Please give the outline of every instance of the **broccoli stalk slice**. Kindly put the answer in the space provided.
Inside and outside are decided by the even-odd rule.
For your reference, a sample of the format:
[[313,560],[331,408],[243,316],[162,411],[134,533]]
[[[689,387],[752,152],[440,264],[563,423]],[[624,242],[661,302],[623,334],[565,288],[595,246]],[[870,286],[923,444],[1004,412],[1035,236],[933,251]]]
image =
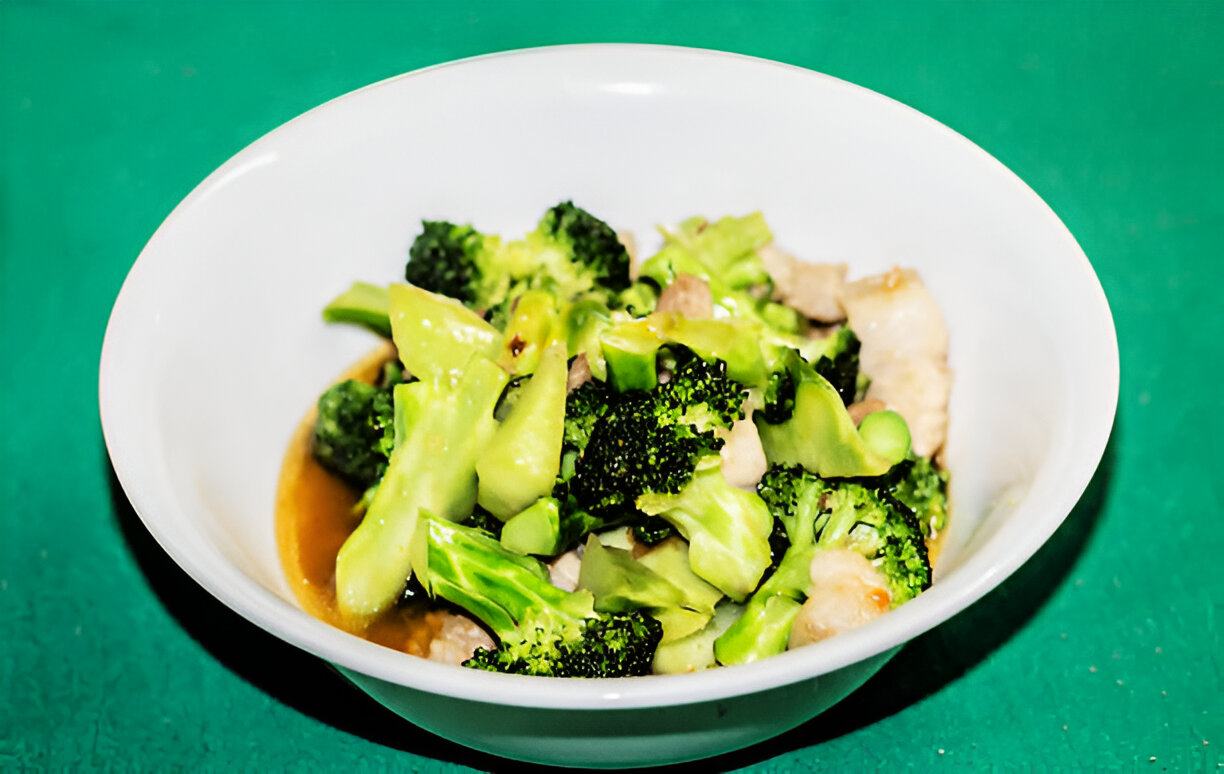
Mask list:
[[478,503],[499,518],[508,519],[551,491],[559,471],[565,418],[567,367],[564,344],[559,342],[544,353],[534,374],[520,391],[513,407],[479,457],[476,467],[479,480]]
[[772,514],[784,527],[789,543],[776,569],[753,595],[744,607],[743,613],[715,642],[714,651],[719,663],[726,665],[747,663],[783,652],[787,647],[790,630],[811,584],[809,570],[817,545],[816,524],[823,514],[822,500],[826,490],[822,479],[784,468],[771,468],[758,484],[758,491]]
[[489,671],[562,677],[617,677],[647,674],[662,632],[659,623],[640,613],[596,614],[592,595],[587,591],[567,592],[550,584],[545,567],[537,560],[509,551],[486,533],[422,513],[412,549],[414,569],[426,590],[463,608],[486,624],[500,642],[496,650],[479,649],[464,665]]
[[540,290],[529,290],[517,297],[506,321],[501,339],[502,347],[498,363],[508,371],[517,375],[531,374],[535,371],[544,352],[561,340],[558,309],[558,300],[551,292]]
[[583,553],[578,583],[578,588],[590,591],[595,598],[595,609],[601,612],[621,612],[642,608],[666,608],[679,607],[684,601],[684,592],[664,577],[634,558],[629,550],[602,545],[595,535],[589,535]]
[[390,319],[390,296],[387,288],[362,282],[354,282],[350,288],[332,300],[322,311],[323,320],[329,322],[348,323],[360,325],[386,338],[391,338],[392,334]]
[[608,307],[599,302],[588,298],[564,306],[560,314],[559,328],[567,343],[568,354],[571,358],[585,354],[592,377],[601,382],[607,380],[607,367],[600,341],[601,336],[611,325]]
[[553,497],[543,497],[505,522],[501,529],[500,540],[503,547],[520,554],[530,554],[544,556],[551,556],[561,552],[561,523],[559,502]]
[[[790,401],[794,404],[789,418],[780,423],[769,422],[769,410],[753,415],[768,462],[777,465],[799,465],[816,474],[828,477],[880,476],[908,454],[909,435],[900,416],[879,426],[888,433],[877,443],[870,444],[861,436],[836,389],[796,352],[792,351],[786,355],[787,378],[773,397],[775,404]],[[904,433],[903,444],[897,437]]]
[[497,428],[491,413],[508,378],[505,372],[484,356],[474,354],[456,384],[447,379],[422,380],[394,387],[396,440],[388,465],[363,521],[339,549],[336,562],[336,596],[341,614],[357,620],[369,619],[392,605],[412,573],[409,552],[419,511],[426,510],[442,518],[465,519],[473,510],[476,499],[476,459]]
[[497,359],[502,339],[501,334],[472,311],[450,298],[408,285],[394,284],[390,288],[392,333],[400,358],[408,372],[421,379],[457,377],[473,356],[478,354],[493,360]]
[[768,508],[757,494],[736,488],[727,483],[718,465],[718,458],[714,457],[700,463],[690,482],[677,494],[647,493],[637,497],[636,508],[649,515],[660,516],[673,525],[689,542],[690,566],[694,573],[736,601],[742,601],[755,589],[770,561],[769,537],[773,523]]

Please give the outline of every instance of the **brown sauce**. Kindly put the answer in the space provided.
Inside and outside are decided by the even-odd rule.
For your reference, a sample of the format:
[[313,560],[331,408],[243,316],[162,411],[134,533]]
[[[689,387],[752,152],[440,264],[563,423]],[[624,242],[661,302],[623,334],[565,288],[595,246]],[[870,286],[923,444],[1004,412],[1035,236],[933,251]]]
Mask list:
[[[440,628],[443,616],[429,613],[423,605],[397,606],[371,622],[354,622],[341,615],[336,602],[334,573],[336,556],[341,546],[361,520],[351,513],[361,494],[327,471],[315,461],[311,449],[316,412],[313,407],[299,425],[285,455],[278,485],[275,516],[278,548],[284,572],[298,601],[308,613],[334,626],[384,646],[421,656],[428,656],[430,644]],[[394,349],[389,344],[365,357],[337,380],[356,379],[372,383],[377,379],[382,364],[394,354]]]

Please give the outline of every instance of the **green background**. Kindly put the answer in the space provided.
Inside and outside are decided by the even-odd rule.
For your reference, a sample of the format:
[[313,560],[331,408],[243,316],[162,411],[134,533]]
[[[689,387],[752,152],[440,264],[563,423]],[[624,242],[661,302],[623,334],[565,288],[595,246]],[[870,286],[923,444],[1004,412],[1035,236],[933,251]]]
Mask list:
[[508,768],[503,761],[467,751],[391,718],[317,662],[237,619],[186,578],[151,541],[113,480],[95,408],[98,356],[109,308],[131,263],[164,216],[207,173],[261,134],[329,98],[376,80],[440,61],[497,50],[568,42],[639,41],[717,48],[773,58],[832,74],[901,100],[968,136],[1024,178],[1068,224],[1100,275],[1117,323],[1122,364],[1118,419],[1101,468],[1080,505],[1042,553],[986,600],[915,642],[841,707],[771,742],[697,766],[756,770],[983,769],[1216,771],[1224,761],[1224,679],[1221,674],[1221,436],[1220,293],[1224,270],[1224,3],[768,3],[689,2],[429,3],[252,2],[0,2],[0,631],[0,769],[396,769],[430,771]]

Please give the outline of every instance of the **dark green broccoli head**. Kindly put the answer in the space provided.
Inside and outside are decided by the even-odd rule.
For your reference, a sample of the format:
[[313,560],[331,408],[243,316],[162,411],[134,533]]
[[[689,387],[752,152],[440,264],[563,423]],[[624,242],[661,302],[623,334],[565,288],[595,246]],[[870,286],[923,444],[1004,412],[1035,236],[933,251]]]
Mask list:
[[728,377],[726,362],[719,360],[707,362],[686,348],[674,345],[671,349],[676,363],[669,379],[656,387],[657,399],[672,415],[677,424],[692,424],[705,431],[718,427],[729,429],[734,421],[743,417],[742,406],[747,393],[743,387]]
[[948,515],[947,489],[948,473],[937,468],[929,458],[917,457],[895,465],[896,475],[890,476],[896,482],[891,489],[893,496],[911,510],[928,535],[932,535],[946,527]]
[[[620,393],[605,388],[573,401],[584,424],[574,423],[573,432],[576,439],[589,430],[585,447],[573,460],[574,473],[567,488],[582,508],[606,517],[609,511],[633,513],[632,503],[643,493],[677,494],[690,481],[698,459],[717,453],[724,442],[713,433],[714,428],[727,428],[742,415],[741,407],[746,393],[741,386],[727,376],[726,364],[720,360],[708,363],[681,346],[674,349],[675,366],[669,378],[648,392],[637,390]],[[597,400],[603,409],[592,409],[590,401]],[[571,399],[586,388],[571,393]],[[567,418],[567,438],[571,419]],[[597,419],[588,425],[591,416]]]
[[472,658],[464,662],[463,666],[496,672],[561,677],[598,678],[650,675],[654,653],[662,636],[661,623],[637,610],[625,613],[605,614],[576,623],[567,622],[560,627],[553,621],[528,627],[524,639],[505,642],[496,650],[477,649]]
[[670,406],[660,401],[654,393],[636,391],[621,394],[605,411],[593,428],[587,448],[577,462],[575,474],[569,482],[569,490],[583,507],[597,513],[612,510],[632,510],[636,497],[645,492],[677,493],[691,480],[696,460],[718,451],[723,442],[711,433],[698,433],[692,425],[677,424]]
[[538,227],[540,232],[569,247],[574,262],[586,268],[593,277],[595,283],[615,293],[625,290],[630,284],[628,254],[615,232],[608,224],[575,205],[570,200],[554,206],[546,212]]
[[385,469],[394,443],[393,408],[390,392],[356,380],[348,380],[333,385],[319,398],[312,450],[315,458],[322,466],[359,488],[366,488],[377,482]]
[[842,327],[834,336],[831,347],[814,364],[815,371],[829,381],[838,392],[845,405],[849,405],[855,401],[858,388],[861,343],[856,334],[849,327]]
[[858,551],[878,568],[888,582],[893,606],[906,602],[930,586],[932,574],[923,530],[912,510],[892,495],[886,478],[853,480],[845,479],[824,479],[801,468],[776,466],[767,471],[757,489],[777,520],[782,523],[791,545],[800,546],[811,543],[817,549],[840,547]]
[[821,546],[850,548],[859,552],[879,569],[888,582],[893,606],[902,604],[930,586],[932,573],[922,528],[911,511],[885,491],[869,489],[857,483],[839,482],[825,495],[824,506],[828,511],[828,518],[817,522],[818,542]]
[[[771,424],[782,424],[791,418],[794,412],[796,388],[796,382],[791,369],[787,367],[780,367],[769,374],[764,393],[764,405],[760,412],[764,419]],[[799,357],[797,351],[794,356]],[[784,358],[779,362],[785,362]]]
[[406,280],[417,287],[454,298],[473,308],[485,308],[490,300],[482,296],[483,270],[479,257],[486,238],[469,225],[458,225],[443,221],[422,221],[423,230],[411,246],[405,272]]

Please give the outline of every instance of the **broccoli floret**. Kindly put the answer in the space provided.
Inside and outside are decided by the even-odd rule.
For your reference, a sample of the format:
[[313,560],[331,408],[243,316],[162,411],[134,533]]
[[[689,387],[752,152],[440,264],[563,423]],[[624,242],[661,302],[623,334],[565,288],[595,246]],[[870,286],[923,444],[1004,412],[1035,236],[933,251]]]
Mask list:
[[628,511],[631,515],[633,501],[643,493],[679,493],[692,477],[697,460],[718,452],[724,442],[712,432],[717,428],[728,428],[740,415],[745,393],[741,386],[727,377],[724,361],[709,363],[678,346],[674,352],[678,363],[669,380],[649,391],[603,392],[605,407],[591,428],[587,446],[575,462],[575,473],[568,483],[570,492],[584,509],[599,514],[611,511]]
[[567,394],[566,400],[561,462],[559,479],[566,482],[573,476],[577,462],[586,448],[596,424],[608,406],[609,392],[602,382],[589,381]]
[[497,237],[484,235],[471,226],[439,221],[423,221],[423,230],[410,249],[404,276],[412,285],[459,300],[468,307],[483,312],[494,327],[504,329],[517,299],[526,290],[537,289],[553,292],[562,305],[581,297],[592,297],[607,306],[630,285],[628,255],[613,229],[597,217],[567,201],[548,209],[533,232],[521,240],[504,243]]
[[843,327],[832,335],[830,345],[823,355],[814,363],[814,370],[830,382],[837,391],[845,405],[855,402],[858,391],[861,342],[853,331],[847,327]]
[[315,458],[324,468],[339,476],[354,486],[363,489],[375,484],[383,475],[393,444],[393,411],[390,391],[355,380],[346,380],[333,385],[319,398],[312,450]]
[[551,584],[546,569],[538,560],[509,551],[483,532],[425,515],[418,522],[413,568],[429,593],[458,605],[482,621],[499,640],[497,650],[479,649],[463,666],[497,672],[562,677],[619,677],[649,674],[653,657],[662,635],[661,624],[640,612],[596,614],[590,592],[567,592]]
[[745,663],[781,652],[786,648],[791,625],[809,590],[809,568],[816,553],[829,548],[845,548],[857,551],[874,564],[886,580],[893,607],[902,604],[930,586],[931,570],[923,533],[911,511],[888,492],[884,479],[873,479],[882,488],[872,488],[861,482],[821,478],[799,467],[770,467],[757,488],[775,520],[775,534],[784,533],[787,546],[777,568],[753,595],[740,618],[716,642],[715,651],[721,664]]
[[467,519],[476,504],[477,486],[476,465],[480,452],[486,447],[498,426],[491,413],[508,379],[504,371],[486,357],[475,353],[463,369],[457,381],[440,378],[397,385],[394,389],[394,446],[384,474],[370,502],[366,516],[340,548],[336,560],[336,600],[342,616],[357,622],[368,620],[386,609],[400,594],[413,569],[409,549],[420,513],[427,512],[449,519]]
[[931,459],[923,457],[915,457],[896,466],[895,486],[891,490],[893,496],[912,510],[928,536],[932,536],[946,526],[948,515],[947,491],[948,473],[935,467]]
[[656,388],[658,399],[672,415],[677,423],[695,425],[702,433],[717,428],[729,429],[734,421],[743,417],[742,407],[747,394],[743,387],[728,377],[727,363],[721,360],[708,362],[684,347],[676,346],[669,349],[675,364],[668,380]]
[[614,293],[619,293],[630,286],[628,253],[612,228],[608,224],[575,205],[570,200],[559,204],[547,211],[538,226],[538,232],[549,237],[557,243],[568,247],[571,263],[585,269],[595,284]]
[[[931,572],[923,531],[912,510],[900,501],[885,487],[874,488],[852,480],[823,479],[801,468],[772,468],[762,480],[761,492],[775,514],[787,524],[793,545],[805,539],[809,518],[816,516],[812,526],[817,548],[842,547],[858,550],[879,569],[888,582],[893,606],[902,604],[930,586]],[[818,503],[820,509],[813,514],[812,503]]]
[[647,492],[636,499],[636,507],[645,513],[663,518],[678,530],[690,543],[690,564],[694,573],[736,601],[743,600],[756,588],[770,562],[769,538],[772,522],[768,508],[757,494],[731,486],[725,479],[716,456],[701,461],[688,484],[677,494]]
[[587,448],[578,462],[574,476],[569,482],[571,492],[583,507],[596,512],[625,509],[631,510],[635,497],[646,492],[677,493],[691,478],[696,460],[704,456],[717,453],[723,442],[711,434],[696,432],[691,425],[677,424],[671,411],[651,392],[623,393],[620,399],[608,407],[593,429]]
[[496,242],[477,231],[471,225],[459,225],[444,221],[422,221],[423,232],[413,241],[405,271],[405,279],[417,287],[454,298],[475,309],[488,309],[502,300],[490,286],[490,279],[495,279],[490,271],[492,259],[489,247]]

